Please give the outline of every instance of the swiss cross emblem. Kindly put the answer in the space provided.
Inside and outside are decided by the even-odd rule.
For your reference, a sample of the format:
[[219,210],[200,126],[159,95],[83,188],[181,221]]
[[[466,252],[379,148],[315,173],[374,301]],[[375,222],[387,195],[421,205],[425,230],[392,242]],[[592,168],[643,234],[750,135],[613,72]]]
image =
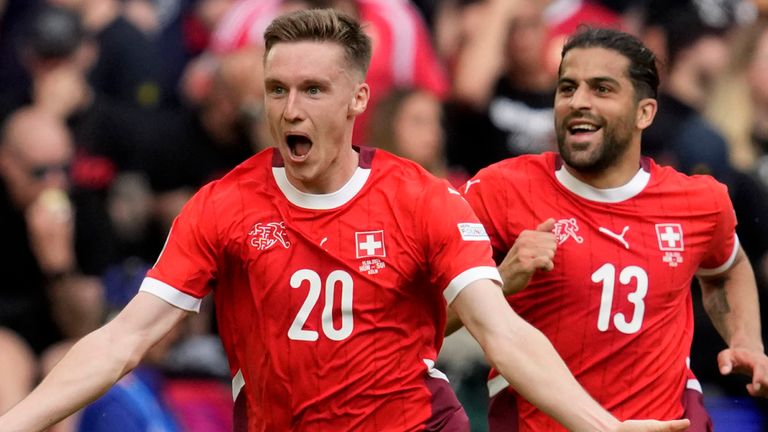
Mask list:
[[290,245],[290,241],[288,240],[287,233],[284,222],[271,222],[267,223],[256,223],[251,229],[248,234],[250,237],[249,241],[251,246],[252,246],[259,250],[266,250],[271,248],[278,244],[287,249]]
[[683,251],[684,249],[683,231],[680,224],[672,223],[665,223],[661,224],[656,224],[655,228],[659,245],[660,251]]
[[384,233],[382,229],[378,231],[355,232],[356,252],[356,258],[377,257],[385,257]]

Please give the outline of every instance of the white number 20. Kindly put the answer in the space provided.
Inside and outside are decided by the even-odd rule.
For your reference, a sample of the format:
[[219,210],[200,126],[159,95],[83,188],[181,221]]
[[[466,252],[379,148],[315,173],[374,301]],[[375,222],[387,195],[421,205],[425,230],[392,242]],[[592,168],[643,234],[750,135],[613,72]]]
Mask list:
[[[648,277],[646,272],[643,268],[636,266],[629,266],[622,269],[619,275],[619,282],[623,285],[629,285],[634,278],[636,290],[627,295],[627,300],[635,306],[632,318],[629,323],[623,313],[616,313],[613,317],[613,324],[621,333],[632,334],[640,330],[643,321],[645,306],[644,299],[647,293],[648,285]],[[612,313],[613,298],[615,283],[616,269],[613,264],[606,263],[591,275],[592,281],[596,283],[602,282],[602,293],[597,325],[598,329],[604,332],[608,330]]]
[[[350,336],[354,327],[352,311],[353,297],[353,281],[351,275],[345,271],[335,270],[329,274],[325,282],[325,296],[322,314],[322,331],[330,340],[339,341]],[[302,269],[294,273],[289,281],[292,288],[300,288],[306,280],[309,284],[309,289],[304,301],[288,331],[288,337],[293,340],[308,341],[318,341],[319,335],[317,331],[304,329],[304,325],[319,299],[322,289],[322,279],[314,270]],[[337,284],[340,285],[341,295],[341,325],[339,329],[334,328],[333,317],[333,306]]]

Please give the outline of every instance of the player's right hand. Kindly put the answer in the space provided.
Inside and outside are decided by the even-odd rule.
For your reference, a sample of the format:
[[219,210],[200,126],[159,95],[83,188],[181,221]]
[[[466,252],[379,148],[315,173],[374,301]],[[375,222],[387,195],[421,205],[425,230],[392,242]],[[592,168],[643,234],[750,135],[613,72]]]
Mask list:
[[534,273],[538,270],[551,271],[554,267],[554,259],[557,246],[557,242],[553,231],[555,224],[554,219],[549,218],[538,226],[535,230],[523,230],[498,268],[504,283],[504,293],[508,295],[521,291],[527,285]]
[[628,420],[621,423],[616,431],[617,432],[671,432],[686,431],[690,425],[690,421],[687,419],[683,419],[679,420],[664,421],[650,420]]

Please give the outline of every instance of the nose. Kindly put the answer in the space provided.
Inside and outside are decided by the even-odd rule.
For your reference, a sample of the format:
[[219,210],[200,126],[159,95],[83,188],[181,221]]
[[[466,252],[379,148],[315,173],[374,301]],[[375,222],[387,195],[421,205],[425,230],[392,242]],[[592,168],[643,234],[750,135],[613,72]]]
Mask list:
[[290,91],[286,99],[285,104],[283,111],[283,118],[287,121],[292,123],[295,122],[303,120],[303,112],[301,106],[300,95],[295,91]]
[[584,86],[578,86],[573,92],[569,100],[569,105],[572,109],[576,110],[580,110],[587,109],[591,107],[591,99],[589,89]]

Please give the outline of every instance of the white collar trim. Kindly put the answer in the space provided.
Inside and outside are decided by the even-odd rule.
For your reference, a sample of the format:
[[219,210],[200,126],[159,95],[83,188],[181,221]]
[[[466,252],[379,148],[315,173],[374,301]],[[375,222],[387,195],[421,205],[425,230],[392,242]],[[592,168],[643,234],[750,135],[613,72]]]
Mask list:
[[358,167],[347,183],[338,190],[334,192],[326,194],[312,194],[300,191],[289,182],[284,167],[273,167],[272,172],[278,187],[289,201],[293,204],[306,209],[315,210],[328,210],[340,207],[348,202],[355,197],[365,184],[370,174],[371,170]]
[[589,185],[576,178],[567,170],[564,164],[555,172],[556,178],[566,189],[583,198],[593,201],[607,203],[615,203],[627,200],[636,196],[646,187],[650,180],[650,173],[644,169],[640,168],[633,178],[627,183],[616,188],[603,189],[599,189]]

